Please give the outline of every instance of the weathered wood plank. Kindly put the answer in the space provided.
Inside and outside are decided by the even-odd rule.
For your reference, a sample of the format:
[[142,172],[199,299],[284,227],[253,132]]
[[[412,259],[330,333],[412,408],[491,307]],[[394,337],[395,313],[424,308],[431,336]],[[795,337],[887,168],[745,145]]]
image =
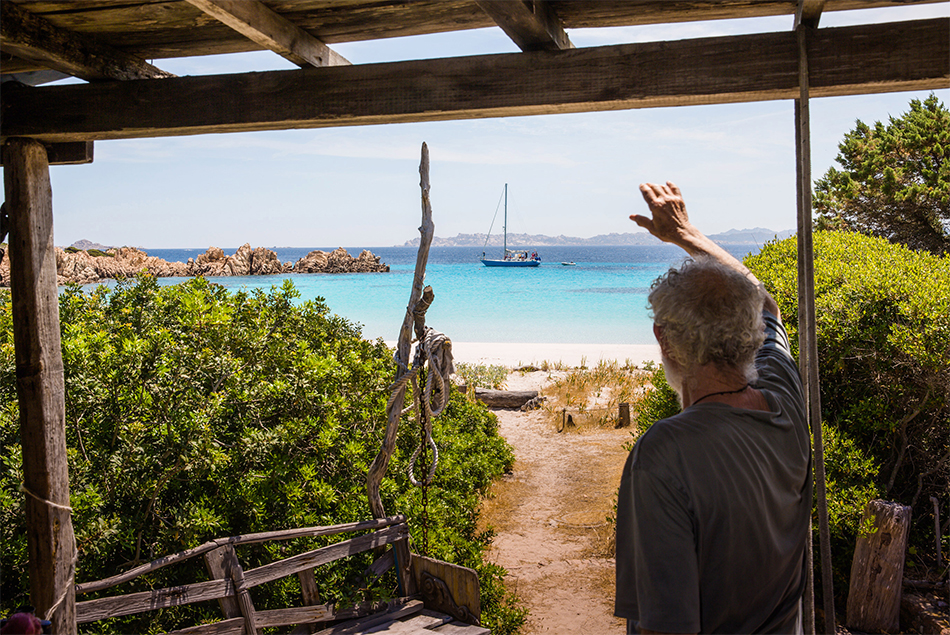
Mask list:
[[255,625],[259,628],[273,628],[296,624],[307,624],[340,619],[333,606],[327,605],[311,605],[313,606],[293,607],[256,612]]
[[91,81],[112,79],[119,80],[174,77],[173,75],[157,68],[137,57],[103,44],[92,38],[59,28],[12,2],[2,2],[0,6],[0,44],[5,52],[30,60],[38,61],[44,67],[60,71]]
[[65,432],[65,396],[52,216],[52,196],[46,150],[39,142],[27,139],[14,139],[6,142],[4,172],[5,200],[9,221],[9,248],[15,357],[23,464],[23,480],[30,573],[30,598],[39,615],[45,616],[52,608],[53,631],[59,633],[76,633],[74,580],[76,548],[71,515]]
[[234,583],[230,580],[214,580],[193,584],[103,598],[76,603],[76,623],[84,623],[114,617],[139,613],[146,611],[212,600],[226,596],[234,596]]
[[[773,16],[796,14],[796,0],[718,0],[710,2],[699,2],[692,0],[633,1],[627,0],[592,0],[582,1],[568,0],[555,3],[558,14],[567,29],[600,27],[640,25]],[[899,6],[908,6],[901,0],[826,0],[825,11],[838,11]],[[911,0],[915,4],[936,3],[942,0]]]
[[[225,545],[204,554],[203,555],[205,566],[212,579],[223,580],[227,580],[231,579],[230,568],[232,561],[229,554],[233,554],[233,545]],[[224,618],[232,618],[241,616],[241,610],[236,598],[228,596],[217,599]]]
[[331,49],[324,43],[257,0],[186,0],[191,4],[208,14],[265,48],[273,51],[301,67],[317,67],[350,64],[347,60]]
[[478,574],[472,569],[414,554],[412,561],[412,571],[414,579],[428,608],[448,614],[457,619],[467,623],[478,624],[480,620],[480,596]]
[[243,617],[237,617],[209,624],[200,625],[182,629],[166,633],[165,635],[244,635],[244,621]]
[[[60,2],[30,2],[30,10],[61,28],[82,33],[92,33],[103,42],[144,59],[153,59],[259,50],[260,45],[202,14],[188,3],[174,1],[141,3],[111,2]],[[277,5],[282,16],[299,27],[318,35],[327,44],[493,27],[493,20],[471,0],[392,0],[375,2],[334,0],[281,0]],[[717,0],[713,2],[697,2],[693,0],[570,0],[551,2],[565,28],[606,27],[795,14],[796,0]],[[906,0],[827,0],[825,11],[908,5]],[[42,68],[25,60],[3,60],[4,73]],[[913,4],[933,3],[946,0],[915,0]]]
[[341,635],[358,632],[388,622],[418,613],[424,608],[423,602],[417,600],[413,600],[401,605],[397,605],[387,611],[341,623],[320,631],[315,635]]
[[244,572],[239,562],[233,545],[228,545],[224,548],[223,557],[224,570],[227,570],[229,578],[233,582],[235,594],[240,613],[244,620],[246,635],[257,635],[256,616],[256,611],[250,596],[249,589],[245,579]]
[[[145,81],[3,90],[2,135],[27,136],[53,141],[130,138],[274,129],[302,128],[542,114],[796,98],[798,94],[798,48],[795,33],[784,32],[579,49],[218,76],[185,77],[154,82]],[[811,97],[945,87],[950,84],[950,19],[937,19],[818,30],[809,45]]]
[[801,25],[813,28],[817,28],[826,0],[798,0],[793,29],[797,29]]
[[456,622],[452,622],[433,629],[433,632],[442,635],[490,635],[490,630],[483,627]]
[[[81,142],[53,143],[46,145],[48,160],[49,165],[71,165],[86,164],[93,163],[94,143],[90,141],[79,141]],[[0,145],[0,166],[4,163],[5,150]]]
[[873,499],[866,506],[861,523],[862,530],[858,537],[853,560],[847,606],[847,627],[865,632],[877,632],[894,633],[899,632],[899,622],[903,572],[911,519],[911,508],[896,503]]
[[120,574],[102,580],[86,582],[76,586],[76,593],[79,594],[102,590],[133,579],[141,575],[208,552],[228,544],[236,545],[251,544],[275,540],[286,540],[304,537],[330,536],[349,532],[373,530],[405,522],[405,515],[398,515],[389,517],[330,526],[308,527],[240,535],[226,538],[221,538],[207,542],[197,547],[160,558]]
[[390,544],[408,538],[408,526],[398,525],[380,530],[373,533],[344,541],[246,571],[244,574],[247,587],[252,588],[259,585],[346,557],[350,555]]
[[569,38],[552,7],[552,3],[547,0],[530,0],[530,2],[512,2],[508,0],[476,0],[476,4],[486,12],[522,51],[557,50],[574,48]]

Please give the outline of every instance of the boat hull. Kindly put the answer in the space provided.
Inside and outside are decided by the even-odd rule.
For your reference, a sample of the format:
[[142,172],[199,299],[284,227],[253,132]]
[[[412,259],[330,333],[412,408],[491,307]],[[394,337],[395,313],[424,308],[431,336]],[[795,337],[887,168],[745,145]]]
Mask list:
[[503,260],[481,259],[483,265],[491,267],[536,267],[541,264],[539,260],[526,260],[522,261],[510,260]]

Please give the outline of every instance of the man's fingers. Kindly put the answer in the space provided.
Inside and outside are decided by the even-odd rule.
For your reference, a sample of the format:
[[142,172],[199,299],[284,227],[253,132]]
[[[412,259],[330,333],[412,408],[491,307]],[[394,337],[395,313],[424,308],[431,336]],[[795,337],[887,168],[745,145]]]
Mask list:
[[642,193],[644,200],[651,206],[659,203],[664,194],[663,186],[652,183],[645,183],[640,185],[640,189]]
[[653,224],[652,219],[645,216],[633,214],[629,216],[630,220],[631,220],[641,227],[645,228],[649,231],[652,230]]
[[667,181],[667,185],[674,196],[681,197],[681,192],[679,188],[671,181]]

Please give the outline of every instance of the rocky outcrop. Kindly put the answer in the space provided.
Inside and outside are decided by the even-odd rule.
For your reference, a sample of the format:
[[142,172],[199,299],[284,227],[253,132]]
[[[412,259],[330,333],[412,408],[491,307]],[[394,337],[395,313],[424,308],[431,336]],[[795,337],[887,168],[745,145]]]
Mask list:
[[311,252],[306,256],[297,261],[293,268],[293,273],[351,273],[389,272],[389,266],[381,263],[379,257],[364,249],[355,260],[344,248],[339,248],[329,253],[317,250]]
[[[113,248],[106,251],[106,255],[91,255],[85,251],[67,251],[55,248],[58,284],[70,283],[91,284],[105,279],[128,278],[144,272],[157,277],[165,277],[269,275],[287,273],[326,273],[389,272],[389,266],[381,263],[379,257],[366,250],[354,259],[342,247],[329,253],[317,250],[300,259],[295,265],[281,262],[275,252],[262,247],[254,248],[246,243],[232,255],[226,256],[221,248],[213,247],[186,263],[166,261],[131,247]],[[0,286],[10,286],[9,260],[4,250],[0,249]]]

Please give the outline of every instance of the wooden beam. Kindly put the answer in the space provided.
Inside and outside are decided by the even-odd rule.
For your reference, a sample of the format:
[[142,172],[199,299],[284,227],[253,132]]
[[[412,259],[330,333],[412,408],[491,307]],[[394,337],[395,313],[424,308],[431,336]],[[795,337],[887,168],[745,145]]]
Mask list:
[[57,279],[52,220],[52,199],[46,150],[38,141],[26,139],[10,139],[5,144],[6,163],[4,167],[5,199],[10,226],[9,248],[14,339],[22,453],[31,597],[38,614],[52,621],[52,631],[58,633],[76,633],[74,584],[76,549],[71,516],[65,432],[65,393],[58,307]]
[[0,48],[5,53],[37,62],[43,66],[89,81],[106,80],[120,80],[174,77],[169,74],[134,56],[101,43],[90,37],[57,27],[44,18],[34,15],[13,2],[0,2]]
[[825,4],[825,0],[798,0],[798,3],[793,28],[797,30],[800,24],[811,28],[817,28]]
[[570,49],[574,47],[550,3],[545,0],[477,0],[476,4],[492,18],[519,47],[523,51],[554,50]]
[[[45,144],[49,165],[72,165],[93,163],[93,141],[80,141],[76,142],[55,143]],[[0,146],[0,167],[5,163],[7,152],[5,146]]]
[[[111,139],[495,117],[789,99],[799,96],[798,47],[795,32],[772,33],[577,49],[567,51],[523,53],[217,76],[184,77],[155,82],[130,82],[4,89],[0,109],[0,132],[4,136],[27,136],[49,141]],[[809,41],[811,97],[817,97],[943,88],[950,86],[950,19],[927,20],[818,30]]]
[[257,0],[186,0],[192,5],[208,14],[265,48],[274,51],[298,66],[305,67],[317,67],[341,65],[349,65],[348,61],[308,32],[292,23]]

